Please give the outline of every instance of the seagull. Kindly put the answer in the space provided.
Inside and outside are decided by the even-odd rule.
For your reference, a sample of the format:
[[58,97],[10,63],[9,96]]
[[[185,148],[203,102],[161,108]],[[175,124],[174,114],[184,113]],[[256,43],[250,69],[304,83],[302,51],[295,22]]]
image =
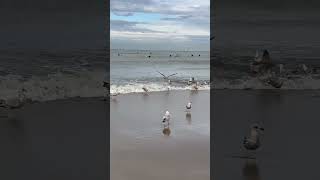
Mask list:
[[108,82],[104,81],[103,82],[103,87],[108,88],[106,89],[110,90],[110,84]]
[[282,87],[283,83],[283,81],[282,81],[278,78],[272,77],[268,79],[267,82],[269,84],[275,88],[279,88],[278,89]]
[[190,77],[189,82],[188,80],[188,85],[190,85],[195,82],[194,77]]
[[189,102],[188,102],[186,106],[187,111],[191,110],[191,104],[193,103]]
[[171,116],[169,111],[166,111],[165,114],[165,116],[169,118],[169,120]]
[[255,125],[251,127],[250,136],[248,137],[244,137],[243,146],[248,150],[257,150],[261,145],[260,139],[260,135],[261,131],[264,131],[264,128],[259,127],[258,125]]
[[144,86],[142,88],[146,94],[147,93],[149,92],[147,88]]
[[169,81],[169,77],[173,76],[179,73],[175,73],[167,76],[162,73],[158,71],[157,72],[162,75],[165,80],[168,80],[168,83],[171,83],[171,81]]
[[304,73],[307,73],[308,69],[308,67],[304,64],[302,64],[302,71],[303,69]]
[[284,68],[283,64],[280,64],[279,67],[279,73],[282,74],[282,71],[283,73]]
[[162,120],[163,123],[168,122],[169,122],[171,116],[169,112],[170,111],[166,111],[164,116],[163,117],[163,122]]
[[197,82],[191,87],[195,90],[198,90],[199,82]]

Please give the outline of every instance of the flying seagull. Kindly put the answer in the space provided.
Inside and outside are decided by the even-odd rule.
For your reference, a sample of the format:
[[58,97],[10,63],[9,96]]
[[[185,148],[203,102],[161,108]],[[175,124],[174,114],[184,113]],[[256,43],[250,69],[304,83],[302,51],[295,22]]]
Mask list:
[[162,73],[158,71],[157,72],[162,75],[164,79],[168,81],[169,84],[171,84],[171,80],[169,80],[169,77],[173,76],[179,73],[175,73],[167,76]]

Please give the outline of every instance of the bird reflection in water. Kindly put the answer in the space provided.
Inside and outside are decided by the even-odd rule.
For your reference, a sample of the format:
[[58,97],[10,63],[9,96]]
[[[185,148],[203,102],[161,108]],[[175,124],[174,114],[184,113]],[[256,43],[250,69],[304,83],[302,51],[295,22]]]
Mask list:
[[258,168],[256,160],[251,159],[247,159],[249,160],[246,160],[243,168],[243,176],[245,180],[259,180],[261,179],[260,176],[259,168]]
[[191,114],[192,113],[188,112],[186,114],[186,120],[190,126],[191,123]]
[[163,122],[163,131],[162,132],[164,136],[170,136],[171,132],[169,125],[169,122],[165,122],[164,124]]

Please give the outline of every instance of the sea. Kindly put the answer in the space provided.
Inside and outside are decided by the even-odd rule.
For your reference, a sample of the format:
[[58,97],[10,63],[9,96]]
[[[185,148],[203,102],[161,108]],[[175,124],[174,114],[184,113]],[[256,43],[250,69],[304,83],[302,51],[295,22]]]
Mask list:
[[107,69],[106,53],[104,49],[72,49],[65,50],[29,49],[21,49],[14,48],[10,49],[2,49],[0,52],[0,98],[1,104],[11,101],[12,103],[18,101],[16,100],[44,101],[77,97],[97,97],[104,96],[106,90],[102,87]]
[[[288,9],[282,8],[268,9],[265,7],[260,8],[261,3],[257,2],[257,6],[252,7],[251,1],[250,5],[235,6],[227,5],[217,8],[215,19],[213,19],[213,36],[216,36],[211,42],[211,52],[212,88],[221,89],[274,89],[274,87],[264,83],[259,79],[260,77],[250,72],[250,65],[253,61],[257,51],[267,50],[270,54],[271,60],[275,65],[273,70],[278,76],[280,69],[280,64],[282,64],[284,73],[280,76],[283,83],[281,89],[320,89],[320,36],[317,35],[320,30],[318,11],[307,11],[300,9]],[[303,65],[307,67],[307,73],[302,69]]]
[[187,85],[187,81],[193,76],[199,83],[199,90],[209,89],[210,73],[210,56],[209,51],[158,51],[136,50],[110,50],[110,75],[107,73],[109,66],[106,56],[108,53],[103,49],[71,49],[66,50],[28,49],[21,49],[13,48],[0,50],[0,105],[11,103],[15,104],[22,100],[35,101],[45,101],[78,97],[104,97],[109,94],[109,90],[102,85],[104,81],[110,81],[110,93],[124,94],[129,93],[143,92],[142,87],[146,87],[150,91],[164,91],[168,89],[168,83],[161,74],[167,76],[171,74],[176,74],[169,78],[171,81],[170,90],[180,90],[191,89],[191,86]]
[[[111,93],[121,93],[143,92],[142,87],[146,87],[149,91],[168,91],[168,85],[170,90],[184,90],[193,88],[187,82],[193,77],[199,84],[199,90],[205,90],[210,88],[210,51],[168,51],[132,50],[123,50],[115,49],[110,52],[111,61],[110,66]],[[169,84],[167,79],[163,76],[169,76],[171,83]]]

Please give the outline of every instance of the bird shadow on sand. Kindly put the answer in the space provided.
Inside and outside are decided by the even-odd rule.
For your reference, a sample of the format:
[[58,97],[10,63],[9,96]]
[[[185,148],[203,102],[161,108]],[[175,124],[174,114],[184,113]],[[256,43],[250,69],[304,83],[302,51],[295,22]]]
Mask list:
[[25,133],[25,130],[23,120],[17,116],[16,112],[10,111],[8,111],[8,116],[6,117],[1,117],[0,119],[1,123],[1,127],[4,127],[8,134],[8,137],[14,141],[15,142],[20,141],[23,137]]
[[186,120],[189,125],[191,125],[192,121],[191,113],[190,112],[186,112]]
[[171,132],[170,128],[169,123],[165,123],[163,124],[163,128],[162,132],[164,136],[169,137],[171,133]]
[[250,159],[249,160],[245,160],[245,161],[242,171],[243,178],[246,180],[259,180],[261,179],[260,174],[259,168],[256,160]]

